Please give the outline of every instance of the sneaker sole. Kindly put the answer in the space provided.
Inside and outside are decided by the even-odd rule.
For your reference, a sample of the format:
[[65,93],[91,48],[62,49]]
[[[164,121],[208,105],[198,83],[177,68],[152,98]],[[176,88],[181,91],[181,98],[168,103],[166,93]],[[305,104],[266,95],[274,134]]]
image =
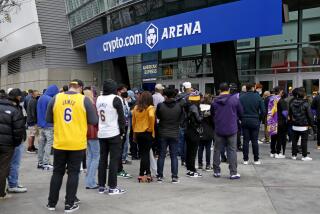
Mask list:
[[230,177],[230,180],[236,180],[240,179],[240,177]]
[[108,193],[108,195],[112,196],[117,195],[121,195],[127,193],[125,192],[122,192],[118,193]]
[[48,208],[48,207],[46,208],[50,211],[55,211],[57,209],[55,208]]
[[65,213],[71,213],[76,211],[79,210],[79,205],[77,208],[70,210],[64,210]]

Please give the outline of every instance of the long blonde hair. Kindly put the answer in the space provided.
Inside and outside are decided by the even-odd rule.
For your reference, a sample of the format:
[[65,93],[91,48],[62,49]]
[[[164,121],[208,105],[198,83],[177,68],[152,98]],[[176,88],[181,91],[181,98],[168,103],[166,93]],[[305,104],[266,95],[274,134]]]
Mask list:
[[83,91],[84,95],[89,98],[92,103],[94,103],[94,98],[92,90],[88,89],[87,89]]

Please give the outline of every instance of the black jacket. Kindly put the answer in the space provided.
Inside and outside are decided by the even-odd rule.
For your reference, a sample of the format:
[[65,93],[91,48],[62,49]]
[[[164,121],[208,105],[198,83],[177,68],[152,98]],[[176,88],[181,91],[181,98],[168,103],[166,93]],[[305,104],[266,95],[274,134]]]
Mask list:
[[28,126],[33,126],[37,124],[37,104],[38,100],[32,97],[29,102],[27,106],[27,122]]
[[210,111],[205,111],[200,114],[204,116],[203,117],[201,124],[200,133],[200,140],[205,141],[209,141],[214,139],[214,124],[211,115]]
[[159,119],[158,129],[158,133],[160,137],[169,137],[177,139],[179,135],[179,126],[181,123],[182,118],[183,120],[183,109],[179,102],[178,102],[174,100],[167,100],[162,103],[158,104],[158,106],[156,112],[157,119]]
[[309,103],[306,100],[302,99],[295,99],[290,103],[289,112],[289,116],[292,122],[293,126],[312,126],[313,124],[313,118]]
[[203,119],[202,115],[200,113],[200,109],[197,105],[189,103],[188,102],[186,109],[186,125],[187,129],[196,129],[198,132],[199,134],[199,128],[201,127],[201,123]]
[[320,122],[320,95],[319,95],[315,97],[312,102],[311,108],[316,111],[317,118],[317,122]]
[[26,138],[25,118],[24,117],[22,112],[22,108],[20,106],[16,106],[10,101],[3,99],[1,100],[0,101],[0,145],[7,146],[17,146],[21,144]]

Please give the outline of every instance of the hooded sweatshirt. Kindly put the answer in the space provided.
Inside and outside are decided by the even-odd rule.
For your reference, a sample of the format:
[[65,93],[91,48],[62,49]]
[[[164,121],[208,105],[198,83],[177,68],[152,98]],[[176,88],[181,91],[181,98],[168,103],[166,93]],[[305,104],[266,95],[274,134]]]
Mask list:
[[53,124],[51,123],[47,123],[46,120],[46,115],[47,107],[49,103],[54,96],[59,93],[59,88],[55,85],[50,85],[44,94],[39,99],[37,105],[37,121],[38,127],[43,128],[53,127]]
[[243,113],[243,110],[239,100],[236,95],[225,94],[221,94],[220,96],[216,98],[211,106],[211,114],[213,118],[215,126],[215,131],[217,135],[222,136],[231,136],[237,133],[238,131],[238,127],[237,122],[239,117],[240,119]]

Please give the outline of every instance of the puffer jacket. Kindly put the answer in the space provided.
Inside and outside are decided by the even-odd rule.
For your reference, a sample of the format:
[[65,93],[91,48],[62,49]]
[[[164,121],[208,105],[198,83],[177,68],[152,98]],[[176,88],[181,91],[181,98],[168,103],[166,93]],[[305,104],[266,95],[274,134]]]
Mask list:
[[191,129],[190,128],[197,130],[199,133],[199,128],[201,127],[201,123],[203,119],[202,115],[200,114],[200,110],[199,106],[198,106],[194,104],[188,103],[188,106],[186,108],[187,111],[186,116],[186,123],[187,129]]
[[299,126],[303,127],[308,126],[312,126],[313,124],[313,119],[311,110],[308,101],[300,98],[301,99],[295,99],[290,103],[289,112],[289,116],[292,122],[293,126]]
[[12,101],[9,101],[5,99],[1,99],[0,102],[0,145],[5,146],[19,146],[26,138],[26,136],[25,117],[23,116],[22,109],[20,109],[20,106],[15,106]]

